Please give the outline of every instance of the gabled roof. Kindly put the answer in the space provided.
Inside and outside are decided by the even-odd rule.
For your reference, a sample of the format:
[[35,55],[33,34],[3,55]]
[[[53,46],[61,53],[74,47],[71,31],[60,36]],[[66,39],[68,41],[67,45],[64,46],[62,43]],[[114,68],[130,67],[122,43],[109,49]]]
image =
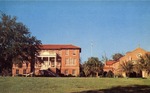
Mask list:
[[45,49],[46,50],[51,49],[49,50],[56,49],[80,49],[80,53],[81,52],[81,48],[77,46],[75,46],[71,44],[44,44],[40,46],[41,49]]
[[142,51],[147,52],[147,51],[139,47],[137,48],[131,52],[138,51]]
[[138,51],[147,52],[149,51],[147,51],[142,48],[139,47],[137,48],[132,51],[129,51],[125,53],[128,54]]
[[139,47],[134,50],[126,53],[126,55],[120,58],[120,62],[123,61],[132,60],[130,59],[134,60],[138,60],[139,58],[138,59],[138,54],[142,55],[146,55],[144,54],[149,52]]
[[109,60],[108,62],[107,60],[105,64],[108,65],[112,65],[117,61]]

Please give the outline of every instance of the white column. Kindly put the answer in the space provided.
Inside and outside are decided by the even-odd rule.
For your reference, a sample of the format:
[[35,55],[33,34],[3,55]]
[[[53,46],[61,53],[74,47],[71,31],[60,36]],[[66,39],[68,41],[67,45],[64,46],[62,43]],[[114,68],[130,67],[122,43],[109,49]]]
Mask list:
[[54,56],[55,60],[54,62],[55,66],[53,67],[56,67],[56,56],[55,58]]
[[50,68],[50,62],[49,58],[51,57],[48,57],[48,64]]
[[50,58],[52,57],[49,57],[50,66],[51,68],[51,63]]

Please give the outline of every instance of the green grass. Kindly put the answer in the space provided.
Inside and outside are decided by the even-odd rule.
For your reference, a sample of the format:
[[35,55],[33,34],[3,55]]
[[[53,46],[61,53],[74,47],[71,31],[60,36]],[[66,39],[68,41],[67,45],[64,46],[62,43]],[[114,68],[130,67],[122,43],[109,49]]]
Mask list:
[[[134,78],[98,78],[61,78],[41,77],[0,77],[0,93],[66,93],[77,92],[81,92],[91,90],[93,91],[98,90],[109,89],[113,87],[122,86],[120,87],[135,85],[145,85],[150,86],[150,79]],[[99,93],[105,93],[103,92],[96,92]]]

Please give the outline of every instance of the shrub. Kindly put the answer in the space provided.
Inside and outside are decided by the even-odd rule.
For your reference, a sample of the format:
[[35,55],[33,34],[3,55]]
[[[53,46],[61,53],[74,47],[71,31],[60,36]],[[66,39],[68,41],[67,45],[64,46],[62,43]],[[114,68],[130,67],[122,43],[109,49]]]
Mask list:
[[109,70],[106,75],[106,77],[114,77],[114,73],[110,70]]

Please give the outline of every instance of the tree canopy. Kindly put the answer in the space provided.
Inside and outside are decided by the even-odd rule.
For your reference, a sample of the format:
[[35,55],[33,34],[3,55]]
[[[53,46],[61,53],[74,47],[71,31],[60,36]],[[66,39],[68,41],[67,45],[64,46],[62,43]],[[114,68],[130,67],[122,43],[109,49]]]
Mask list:
[[137,77],[138,76],[146,77],[142,75],[144,74],[142,73],[144,73],[148,74],[150,71],[150,53],[146,53],[145,55],[141,56],[139,60],[133,60],[135,61],[131,60],[124,62],[123,61],[120,65],[120,69],[121,71],[126,73],[128,76],[129,78],[129,74],[130,74],[134,72],[135,72]]
[[139,62],[140,64],[139,65],[141,66],[141,70],[143,70],[150,71],[150,53],[146,53],[145,55],[140,58]]
[[1,71],[5,69],[6,70],[11,70],[12,64],[15,63],[20,63],[24,61],[22,60],[26,60],[31,62],[31,65],[35,64],[34,63],[33,61],[35,57],[38,52],[39,48],[39,46],[41,43],[41,41],[36,39],[36,37],[35,36],[31,36],[31,33],[30,33],[28,28],[22,23],[21,22],[17,22],[17,18],[16,17],[12,17],[9,15],[5,15],[7,14],[2,13],[0,17],[0,63]]
[[114,61],[118,61],[120,58],[124,56],[124,55],[120,53],[115,53],[117,54],[112,55],[112,57]]
[[85,74],[85,76],[98,76],[98,73],[101,73],[99,72],[103,70],[103,65],[101,61],[98,61],[100,60],[96,57],[92,57],[87,60],[89,61],[86,61],[83,65],[83,70]]
[[120,68],[121,72],[125,72],[129,78],[130,73],[134,72],[133,71],[133,63],[131,59],[130,61],[126,61],[121,63],[120,66]]

